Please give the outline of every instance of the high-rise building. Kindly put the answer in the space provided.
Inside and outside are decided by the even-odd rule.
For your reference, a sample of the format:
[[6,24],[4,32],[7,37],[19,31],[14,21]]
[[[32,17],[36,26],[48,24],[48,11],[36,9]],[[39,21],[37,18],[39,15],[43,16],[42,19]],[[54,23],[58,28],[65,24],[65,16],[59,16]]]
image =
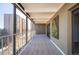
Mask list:
[[13,15],[11,14],[4,14],[4,28],[5,32],[9,35],[13,34]]

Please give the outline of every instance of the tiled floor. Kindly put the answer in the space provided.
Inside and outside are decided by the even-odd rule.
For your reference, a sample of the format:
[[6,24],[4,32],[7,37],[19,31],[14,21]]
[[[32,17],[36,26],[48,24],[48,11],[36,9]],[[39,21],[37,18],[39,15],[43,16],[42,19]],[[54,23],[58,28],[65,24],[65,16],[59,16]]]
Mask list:
[[62,55],[60,51],[53,45],[49,38],[45,35],[37,35],[33,37],[31,41],[24,49],[21,54],[22,55]]

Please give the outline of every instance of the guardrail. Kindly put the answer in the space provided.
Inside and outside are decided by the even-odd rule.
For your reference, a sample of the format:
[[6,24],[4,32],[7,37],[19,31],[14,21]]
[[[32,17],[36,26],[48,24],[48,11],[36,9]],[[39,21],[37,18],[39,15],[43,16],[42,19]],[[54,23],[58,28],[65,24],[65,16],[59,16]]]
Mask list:
[[0,54],[3,55],[12,55],[13,53],[13,36],[17,37],[16,38],[16,52],[26,44],[26,32],[22,32],[24,33],[19,33],[10,35],[2,36],[0,38]]

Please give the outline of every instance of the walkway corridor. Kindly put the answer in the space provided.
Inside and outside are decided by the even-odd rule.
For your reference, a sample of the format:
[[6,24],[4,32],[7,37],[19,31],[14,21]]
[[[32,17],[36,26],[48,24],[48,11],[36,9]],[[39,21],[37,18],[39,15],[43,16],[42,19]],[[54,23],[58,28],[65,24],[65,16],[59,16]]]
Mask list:
[[61,55],[60,51],[53,45],[49,38],[45,35],[37,35],[33,37],[30,43],[28,43],[28,44],[21,53],[21,55]]

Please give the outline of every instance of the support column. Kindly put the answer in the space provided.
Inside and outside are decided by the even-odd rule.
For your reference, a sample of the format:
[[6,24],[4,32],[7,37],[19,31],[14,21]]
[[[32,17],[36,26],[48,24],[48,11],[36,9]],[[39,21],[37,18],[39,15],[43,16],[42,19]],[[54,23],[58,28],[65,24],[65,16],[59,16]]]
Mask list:
[[28,17],[26,15],[26,43],[27,45],[28,35]]
[[[13,34],[16,34],[16,6],[14,4],[14,19],[13,26],[14,24],[13,29]],[[16,55],[16,35],[13,35],[13,55]]]

